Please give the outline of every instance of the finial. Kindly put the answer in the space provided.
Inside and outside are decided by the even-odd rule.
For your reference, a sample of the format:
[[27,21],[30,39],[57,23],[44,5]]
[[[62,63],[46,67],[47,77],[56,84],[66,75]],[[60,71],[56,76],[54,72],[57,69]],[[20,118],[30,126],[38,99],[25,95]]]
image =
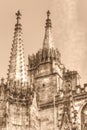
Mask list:
[[21,14],[19,9],[16,14],[17,18],[17,23],[19,23],[19,19],[20,20],[22,15]]
[[49,10],[47,12],[47,19],[49,19],[50,14],[51,14]]
[[52,27],[51,23],[51,19],[49,18],[51,13],[50,12],[48,9],[47,13],[46,26],[46,28]]

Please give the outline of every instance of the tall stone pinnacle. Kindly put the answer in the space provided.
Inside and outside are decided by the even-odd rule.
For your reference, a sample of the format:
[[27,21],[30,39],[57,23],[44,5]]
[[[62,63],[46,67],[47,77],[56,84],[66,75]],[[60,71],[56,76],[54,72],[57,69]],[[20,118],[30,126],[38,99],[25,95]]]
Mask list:
[[19,10],[16,14],[17,18],[16,17],[17,21],[15,25],[14,36],[12,47],[11,50],[10,63],[8,71],[8,76],[7,80],[10,81],[15,81],[26,82],[27,80],[27,76],[24,60],[24,50],[22,36],[22,26],[20,22],[21,18],[21,14]]
[[45,35],[43,43],[43,49],[49,49],[54,48],[54,44],[51,30],[52,30],[52,26],[50,16],[50,11],[48,9],[47,14],[47,16],[45,30]]

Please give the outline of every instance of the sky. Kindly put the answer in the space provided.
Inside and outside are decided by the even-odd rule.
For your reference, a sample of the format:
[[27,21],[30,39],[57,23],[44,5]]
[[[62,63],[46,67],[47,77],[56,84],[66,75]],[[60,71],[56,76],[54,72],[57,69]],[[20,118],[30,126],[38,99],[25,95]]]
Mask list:
[[51,15],[53,30],[53,34],[55,45],[59,50],[61,54],[61,58],[62,62],[68,69],[73,70],[77,70],[79,73],[81,77],[81,82],[83,83],[87,82],[87,75],[86,77],[87,71],[87,21],[87,13],[86,15],[87,9],[87,0],[36,0],[0,0],[0,62],[0,78],[3,77],[7,78],[6,77],[8,70],[9,60],[11,49],[12,42],[13,38],[14,28],[16,21],[15,13],[19,10],[20,10],[22,14],[22,18],[21,22],[23,27],[23,37],[25,53],[25,58],[26,64],[28,63],[27,58],[29,54],[35,53],[40,49],[38,48],[42,48],[43,41],[45,29],[44,29],[46,17],[46,14],[47,10],[51,10]]

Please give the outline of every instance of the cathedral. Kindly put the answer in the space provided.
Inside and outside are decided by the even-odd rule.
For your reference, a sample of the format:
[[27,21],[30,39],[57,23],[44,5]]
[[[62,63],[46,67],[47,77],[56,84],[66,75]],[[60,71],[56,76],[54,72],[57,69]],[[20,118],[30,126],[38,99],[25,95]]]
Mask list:
[[81,86],[79,80],[79,75],[77,71],[72,71],[67,69],[61,62],[61,55],[58,49],[55,47],[53,38],[52,33],[52,25],[50,17],[50,11],[47,11],[47,16],[45,28],[45,33],[42,47],[36,54],[30,55],[28,57],[28,64],[27,66],[25,65],[24,52],[23,42],[22,35],[21,14],[19,10],[16,14],[16,22],[15,26],[12,46],[10,55],[9,66],[7,76],[7,80],[5,83],[3,78],[1,79],[0,88],[0,130],[87,130],[87,84],[84,84],[84,86]]

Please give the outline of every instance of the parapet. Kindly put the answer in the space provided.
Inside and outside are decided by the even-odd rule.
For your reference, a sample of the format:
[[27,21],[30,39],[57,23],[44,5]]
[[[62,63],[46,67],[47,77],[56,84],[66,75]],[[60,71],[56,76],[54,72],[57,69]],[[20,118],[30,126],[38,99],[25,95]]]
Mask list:
[[28,64],[30,69],[37,67],[39,64],[47,62],[52,62],[52,60],[56,60],[56,61],[60,62],[60,59],[61,55],[58,50],[59,49],[55,49],[51,48],[53,49],[40,49],[36,54],[32,54],[34,55],[28,57]]

